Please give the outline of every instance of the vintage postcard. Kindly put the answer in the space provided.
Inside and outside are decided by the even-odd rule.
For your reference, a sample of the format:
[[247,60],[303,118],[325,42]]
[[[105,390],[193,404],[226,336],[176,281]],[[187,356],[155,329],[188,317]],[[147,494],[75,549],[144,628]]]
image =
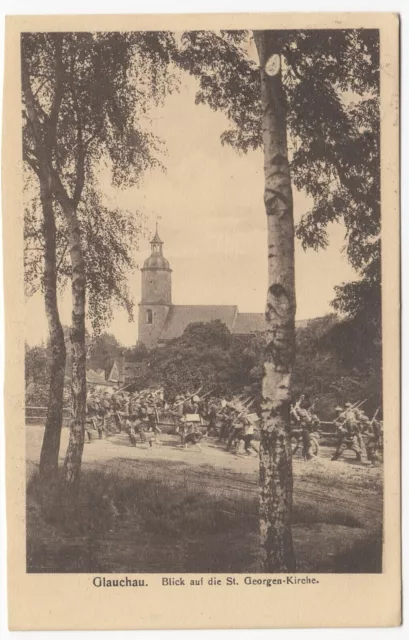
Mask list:
[[239,628],[397,626],[401,621],[400,511],[399,136],[399,17],[392,14],[274,14],[126,16],[24,16],[7,18],[2,167],[6,337],[5,426],[6,430],[9,628],[16,630]]

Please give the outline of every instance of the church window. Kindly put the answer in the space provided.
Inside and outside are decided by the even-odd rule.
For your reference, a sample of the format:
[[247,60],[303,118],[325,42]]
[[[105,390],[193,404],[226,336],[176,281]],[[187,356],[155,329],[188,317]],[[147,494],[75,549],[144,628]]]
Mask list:
[[151,309],[147,309],[146,314],[146,323],[148,324],[152,324],[153,322],[153,313]]

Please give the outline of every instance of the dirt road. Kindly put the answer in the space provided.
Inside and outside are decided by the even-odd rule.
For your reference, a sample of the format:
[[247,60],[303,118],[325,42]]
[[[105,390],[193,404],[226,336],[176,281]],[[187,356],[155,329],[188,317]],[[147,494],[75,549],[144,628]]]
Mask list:
[[[330,460],[331,450],[323,447],[320,458],[305,463],[299,456],[294,458],[294,495],[293,534],[297,555],[303,559],[299,570],[310,570],[318,565],[326,567],[323,556],[328,560],[327,565],[331,565],[331,558],[338,556],[382,528],[382,467],[372,467],[367,462],[357,463],[350,451],[346,453],[344,459],[334,462]],[[240,514],[240,508],[244,501],[256,503],[258,491],[258,459],[256,455],[235,455],[228,452],[213,439],[201,443],[201,450],[192,446],[186,450],[179,447],[176,436],[159,435],[159,443],[150,448],[148,444],[139,444],[135,447],[130,447],[127,434],[118,434],[101,440],[96,439],[85,445],[83,460],[84,468],[109,470],[126,477],[132,476],[158,480],[170,485],[183,485],[188,489],[231,500],[236,514]],[[37,465],[42,441],[43,428],[39,426],[27,426],[27,469],[29,476]],[[68,429],[63,429],[61,448],[61,462],[68,442]]]

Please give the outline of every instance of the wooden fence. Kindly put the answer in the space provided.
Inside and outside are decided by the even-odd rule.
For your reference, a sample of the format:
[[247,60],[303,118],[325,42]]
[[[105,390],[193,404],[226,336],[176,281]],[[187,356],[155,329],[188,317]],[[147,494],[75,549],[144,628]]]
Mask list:
[[[26,424],[45,424],[47,413],[47,407],[25,406],[25,418]],[[68,426],[71,413],[71,409],[68,407],[63,407],[63,426]]]

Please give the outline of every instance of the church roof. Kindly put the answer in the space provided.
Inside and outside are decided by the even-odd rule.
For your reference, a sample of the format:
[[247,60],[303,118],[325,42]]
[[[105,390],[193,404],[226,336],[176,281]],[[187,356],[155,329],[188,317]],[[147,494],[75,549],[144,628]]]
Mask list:
[[[158,232],[158,226],[156,223],[156,231],[154,236],[151,241],[152,252],[150,256],[145,260],[142,270],[162,270],[171,271],[169,262],[163,255],[162,251],[162,247],[163,243],[160,238]],[[159,250],[155,249],[155,245],[160,245]]]
[[158,234],[158,229],[156,225],[156,231],[154,236],[152,240],[151,239],[151,243],[158,243],[163,244],[163,243],[160,238]]
[[169,263],[167,259],[163,255],[159,254],[151,254],[145,261],[142,270],[146,269],[150,269],[155,270],[155,269],[162,270],[166,270],[171,271]]
[[238,313],[236,320],[233,327],[232,334],[249,334],[257,332],[263,332],[267,330],[267,325],[264,313]]
[[169,340],[180,337],[189,324],[199,322],[205,323],[219,320],[225,324],[230,331],[232,332],[237,313],[237,305],[172,305],[167,316],[163,331],[161,332],[160,340]]

